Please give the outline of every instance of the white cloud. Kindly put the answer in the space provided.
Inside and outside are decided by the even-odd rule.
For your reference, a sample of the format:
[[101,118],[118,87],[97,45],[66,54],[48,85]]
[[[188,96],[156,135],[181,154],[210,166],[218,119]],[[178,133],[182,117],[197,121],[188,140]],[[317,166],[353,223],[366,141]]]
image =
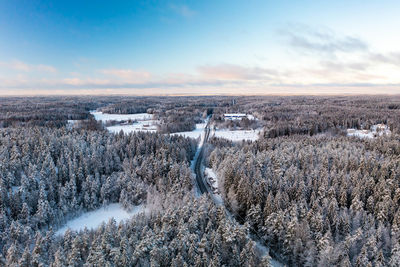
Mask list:
[[313,28],[305,25],[299,24],[294,25],[290,23],[286,28],[279,31],[280,34],[285,37],[289,46],[300,51],[308,53],[319,53],[321,54],[332,55],[338,52],[351,53],[369,50],[368,49],[368,44],[360,38],[353,36],[338,36],[331,30],[327,28]]
[[378,53],[371,53],[370,56],[370,60],[374,62],[379,63],[390,64],[395,66],[400,67],[400,52],[391,52],[386,54]]
[[139,71],[128,69],[105,69],[98,71],[101,73],[108,76],[113,76],[122,79],[132,81],[143,81],[148,80],[151,78],[151,74],[149,72],[145,71]]
[[[7,90],[28,90],[39,89],[51,92],[56,89],[71,92],[87,90],[114,92],[127,91],[145,93],[151,92],[155,94],[164,92],[207,93],[228,93],[239,92],[250,94],[278,92],[306,92],[308,87],[314,93],[319,89],[323,92],[333,92],[334,88],[340,92],[360,92],[364,88],[367,94],[375,91],[392,93],[396,91],[400,84],[400,53],[373,51],[367,42],[353,36],[339,35],[329,30],[316,30],[306,26],[297,28],[292,28],[282,35],[288,40],[289,47],[295,52],[290,54],[293,59],[287,67],[272,65],[267,60],[257,63],[262,65],[252,65],[225,63],[202,65],[196,67],[192,73],[170,73],[162,75],[143,70],[114,68],[95,70],[90,74],[72,71],[62,77],[47,76],[47,79],[39,78],[36,72],[47,73],[57,72],[54,67],[45,65],[35,65],[16,60],[8,62],[0,62],[0,67],[18,71],[18,75],[0,77],[0,95]],[[31,76],[27,72],[34,72]],[[183,14],[188,11],[184,9]]]
[[39,65],[30,64],[17,60],[11,60],[13,61],[3,62],[5,61],[0,61],[0,67],[7,69],[18,71],[27,72],[41,72],[54,73],[58,70],[54,67],[49,65],[37,64]]
[[228,64],[224,64],[212,65],[206,65],[200,66],[196,69],[205,77],[212,78],[220,80],[256,80],[267,79],[278,76],[278,72],[268,69],[257,67],[247,67],[239,65],[232,64]]

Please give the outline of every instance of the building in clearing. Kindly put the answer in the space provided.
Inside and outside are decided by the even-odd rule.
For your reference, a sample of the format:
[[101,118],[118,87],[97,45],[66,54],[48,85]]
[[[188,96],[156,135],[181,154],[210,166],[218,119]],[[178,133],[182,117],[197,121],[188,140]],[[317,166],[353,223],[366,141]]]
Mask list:
[[242,119],[247,117],[250,120],[254,120],[254,116],[252,115],[241,113],[228,113],[224,114],[224,119],[227,120],[242,120]]
[[347,135],[350,136],[354,136],[362,138],[373,138],[381,136],[389,136],[391,135],[391,131],[387,125],[383,124],[377,124],[371,126],[370,130],[362,129],[363,130],[351,129],[347,129]]
[[371,130],[376,132],[380,131],[384,131],[388,130],[388,126],[387,126],[384,124],[378,124],[371,126]]

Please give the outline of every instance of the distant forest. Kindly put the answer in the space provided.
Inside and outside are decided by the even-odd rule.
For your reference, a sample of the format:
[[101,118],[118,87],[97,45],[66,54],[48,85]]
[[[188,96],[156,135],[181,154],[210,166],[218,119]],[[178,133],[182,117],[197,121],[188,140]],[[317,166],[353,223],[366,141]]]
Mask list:
[[[270,255],[287,266],[400,266],[400,96],[349,96],[225,97],[221,96],[193,97],[56,97],[0,98],[0,266],[270,266]],[[190,164],[196,153],[197,140],[167,134],[172,132],[190,131],[209,114],[212,127],[235,129],[261,129],[262,134],[257,141],[234,142],[213,137],[206,145],[206,166],[216,171],[219,181],[218,188],[225,206],[217,205],[209,195],[198,196]],[[118,201],[127,210],[139,204],[146,204],[150,210],[118,225],[113,219],[94,230],[68,231],[61,237],[54,232],[67,221],[81,214]],[[159,121],[158,133],[111,134],[89,112],[96,109],[105,113],[116,114],[150,113]],[[367,129],[376,124],[385,124],[391,129],[392,135],[368,139],[347,136],[347,128]],[[224,119],[224,113],[242,113],[254,115],[254,120],[229,121]],[[79,127],[68,127],[68,120],[80,120]],[[263,245],[271,250],[269,254],[262,250]]]

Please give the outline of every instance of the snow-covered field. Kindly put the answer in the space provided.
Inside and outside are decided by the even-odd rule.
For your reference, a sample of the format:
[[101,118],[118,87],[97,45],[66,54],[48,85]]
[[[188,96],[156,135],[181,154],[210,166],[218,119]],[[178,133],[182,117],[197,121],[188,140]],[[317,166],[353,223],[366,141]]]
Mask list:
[[[218,130],[213,130],[210,135],[211,137],[213,136],[221,138],[224,138],[233,141],[238,141],[247,140],[254,141],[258,139],[259,138],[259,134],[261,131],[260,129],[254,130],[238,130],[216,129]],[[196,124],[196,128],[192,131],[172,133],[171,135],[180,135],[186,137],[197,139],[199,138],[203,138],[204,130],[208,122],[209,118],[207,119],[206,119],[204,123],[202,123]]]
[[235,130],[229,131],[231,130],[222,129],[224,130],[218,130],[214,131],[214,136],[220,138],[224,138],[235,142],[245,140],[256,141],[259,137],[259,133],[262,131],[258,129],[256,130]]
[[347,129],[347,135],[349,136],[353,136],[361,138],[374,138],[374,134],[369,130],[361,130],[351,129]]
[[139,120],[143,121],[144,120],[151,120],[153,115],[151,114],[146,113],[128,114],[106,114],[101,112],[95,111],[91,111],[90,113],[94,116],[97,121],[101,121],[104,123],[107,121],[112,121],[112,120],[116,121]]
[[113,133],[118,133],[122,130],[125,134],[129,134],[131,132],[143,131],[150,132],[156,132],[157,130],[157,122],[159,121],[153,120],[145,120],[143,121],[138,121],[135,123],[127,125],[119,125],[111,126],[107,127],[107,130]]
[[67,222],[67,224],[65,225],[56,232],[56,235],[62,235],[69,229],[76,231],[82,230],[86,227],[88,229],[94,229],[100,226],[103,222],[107,223],[109,219],[114,218],[116,221],[118,223],[124,220],[128,219],[134,215],[139,213],[143,211],[143,206],[136,206],[133,210],[129,212],[125,210],[121,207],[119,203],[113,203],[94,211],[87,212],[78,217]]
[[372,139],[379,136],[390,136],[391,134],[391,132],[387,125],[381,124],[376,124],[378,125],[373,125],[370,130],[363,130],[351,129],[347,129],[347,135],[349,136],[353,136],[361,138],[367,138]]
[[205,128],[207,124],[206,122],[204,123],[196,124],[196,126],[195,130],[191,131],[183,132],[172,133],[171,135],[178,135],[191,138],[196,139],[200,138],[201,136],[204,132],[204,128]]
[[153,115],[148,113],[128,114],[105,114],[101,112],[93,111],[91,113],[97,121],[101,121],[104,123],[111,120],[118,121],[126,121],[131,120],[137,122],[130,124],[116,125],[107,127],[107,130],[113,133],[118,133],[122,130],[125,134],[129,134],[131,132],[143,131],[148,132],[157,132],[157,125],[158,121],[152,119]]

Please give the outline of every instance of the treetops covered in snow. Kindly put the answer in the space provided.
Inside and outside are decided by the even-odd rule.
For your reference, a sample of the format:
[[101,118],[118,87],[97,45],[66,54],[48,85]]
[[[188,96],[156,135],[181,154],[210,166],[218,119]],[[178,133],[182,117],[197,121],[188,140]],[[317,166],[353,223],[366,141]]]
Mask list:
[[[194,199],[192,175],[189,165],[195,151],[195,141],[178,136],[146,133],[138,133],[127,135],[116,135],[101,131],[29,128],[7,128],[0,131],[0,231],[0,266],[77,266],[88,265],[147,266],[151,265],[172,266],[196,265],[201,266],[213,265],[246,266],[269,265],[268,255],[261,254],[256,245],[247,235],[246,228],[232,223],[207,197],[200,200]],[[66,230],[62,236],[54,233],[69,220],[79,218],[80,214],[117,202],[128,211],[140,204],[147,205],[148,212],[123,222],[119,225],[113,220],[95,229],[88,229],[77,233]]]
[[[400,216],[399,161],[400,97],[289,97],[149,97],[13,98],[2,99],[0,106],[0,253],[0,266],[108,266],[269,266],[269,256],[253,241],[258,241],[289,266],[400,266]],[[189,166],[196,152],[197,140],[186,137],[201,123],[211,114],[210,123],[219,132],[247,131],[256,136],[252,141],[234,142],[216,135],[205,144],[207,153],[205,162],[211,185],[222,199],[217,205],[207,196],[195,198],[193,172]],[[157,132],[137,132],[128,134],[107,131],[89,112],[96,109],[109,114],[147,113],[160,123]],[[92,229],[66,230],[64,236],[56,233],[75,220],[111,206],[126,217],[120,222],[109,220]],[[377,133],[375,138],[350,138],[346,132],[351,128],[356,131],[367,129]],[[248,119],[225,121],[222,116],[227,112],[253,114],[258,120]],[[128,214],[141,204],[147,211],[132,217]],[[225,208],[233,215],[228,217]]]
[[261,140],[257,142],[230,147],[222,146],[215,141],[208,160],[218,179],[218,190],[225,204],[238,220],[248,224],[267,240],[268,245],[286,258],[289,265],[304,266],[369,266],[396,266],[400,264],[398,246],[399,242],[400,192],[398,180],[400,173],[400,165],[398,158],[400,147],[398,140],[391,138],[368,140],[343,137],[300,136]]

